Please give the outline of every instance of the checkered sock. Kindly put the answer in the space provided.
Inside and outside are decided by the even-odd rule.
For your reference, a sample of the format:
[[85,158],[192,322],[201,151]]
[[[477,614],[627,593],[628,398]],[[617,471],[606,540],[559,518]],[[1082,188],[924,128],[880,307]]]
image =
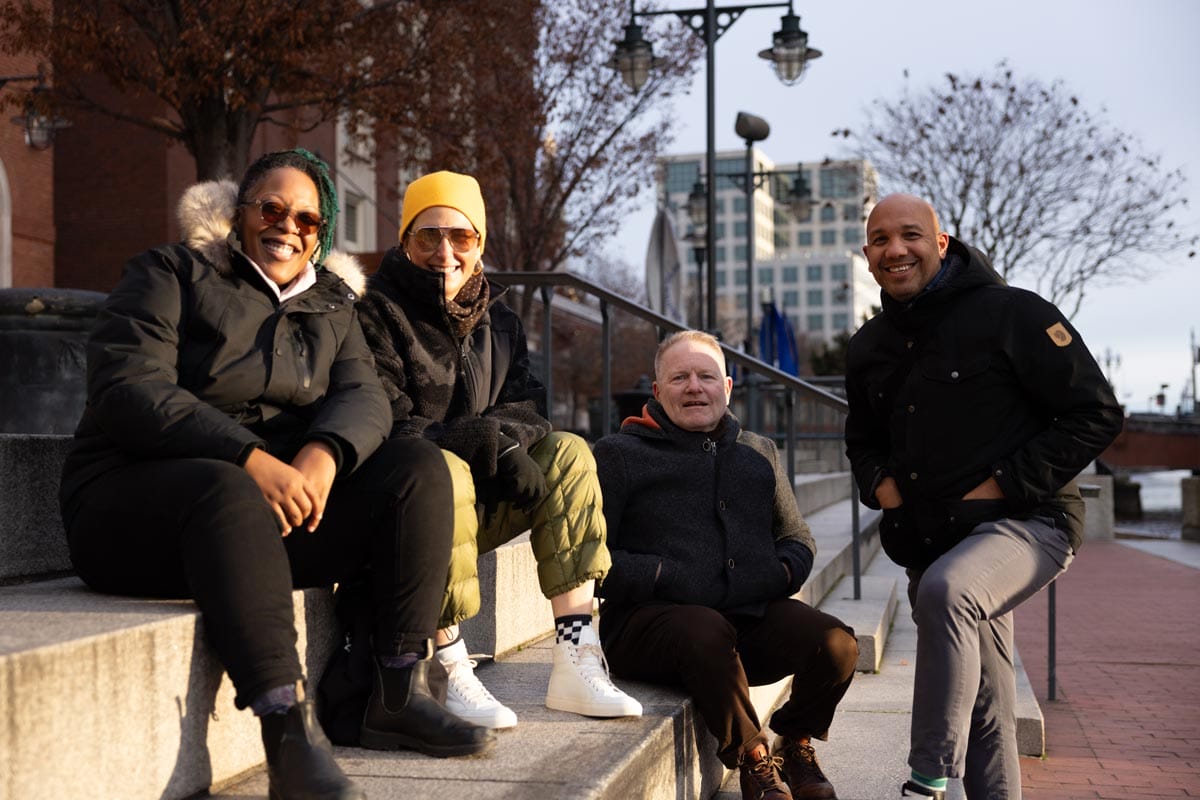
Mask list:
[[566,615],[555,618],[556,630],[556,644],[568,640],[573,644],[578,644],[582,627],[591,625],[592,617],[588,614],[578,614],[574,615]]

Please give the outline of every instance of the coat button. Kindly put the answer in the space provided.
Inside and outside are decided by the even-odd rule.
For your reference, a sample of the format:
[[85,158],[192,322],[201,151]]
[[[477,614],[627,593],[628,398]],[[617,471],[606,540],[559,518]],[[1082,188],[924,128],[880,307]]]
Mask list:
[[914,346],[914,341],[911,340],[906,342],[906,347],[910,349]]
[[719,502],[719,509],[723,511],[727,510],[727,506],[726,501],[722,500],[720,501]]
[[932,544],[932,540],[929,538],[924,538],[923,543],[928,546]]
[[346,296],[347,298],[348,299],[352,301],[356,300],[356,294],[353,292],[348,292]]
[[735,563],[734,559],[730,558],[727,563],[730,570],[733,570],[735,567]]
[[917,480],[919,476],[917,472],[911,472],[909,476],[911,480]]
[[275,355],[278,356],[282,356],[284,355],[283,350],[282,348],[277,348],[275,351]]
[[911,413],[915,413],[915,405],[914,405],[909,404],[907,408],[908,413],[913,414]]
[[959,371],[955,370],[950,373],[950,377],[953,379],[958,379],[959,375]]

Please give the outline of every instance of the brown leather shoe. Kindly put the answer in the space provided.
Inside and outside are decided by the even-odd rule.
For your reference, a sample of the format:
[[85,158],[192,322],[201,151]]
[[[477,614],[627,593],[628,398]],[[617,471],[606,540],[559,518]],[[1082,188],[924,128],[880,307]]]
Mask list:
[[836,791],[822,771],[817,761],[815,752],[808,737],[798,738],[779,736],[775,743],[774,754],[776,758],[782,761],[782,770],[793,797],[799,800],[836,800]]
[[760,745],[743,754],[739,761],[740,779],[740,787],[743,800],[790,800],[793,796],[783,781],[779,771],[782,761],[779,757],[772,756],[765,745]]

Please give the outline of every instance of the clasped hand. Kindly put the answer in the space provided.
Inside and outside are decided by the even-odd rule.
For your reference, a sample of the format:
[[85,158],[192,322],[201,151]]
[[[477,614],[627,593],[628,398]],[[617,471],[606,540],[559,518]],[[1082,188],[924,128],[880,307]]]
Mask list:
[[315,440],[303,446],[289,465],[261,449],[253,450],[243,466],[256,483],[279,520],[283,536],[287,536],[292,529],[306,523],[306,530],[314,532],[322,519],[329,493],[336,474],[336,460],[330,445]]

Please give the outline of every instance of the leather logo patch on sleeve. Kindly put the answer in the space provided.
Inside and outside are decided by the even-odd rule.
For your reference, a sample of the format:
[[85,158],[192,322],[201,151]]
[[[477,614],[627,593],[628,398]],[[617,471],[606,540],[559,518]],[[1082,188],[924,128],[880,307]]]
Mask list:
[[1046,329],[1046,333],[1057,347],[1067,347],[1072,341],[1072,336],[1065,327],[1062,322],[1057,322]]

